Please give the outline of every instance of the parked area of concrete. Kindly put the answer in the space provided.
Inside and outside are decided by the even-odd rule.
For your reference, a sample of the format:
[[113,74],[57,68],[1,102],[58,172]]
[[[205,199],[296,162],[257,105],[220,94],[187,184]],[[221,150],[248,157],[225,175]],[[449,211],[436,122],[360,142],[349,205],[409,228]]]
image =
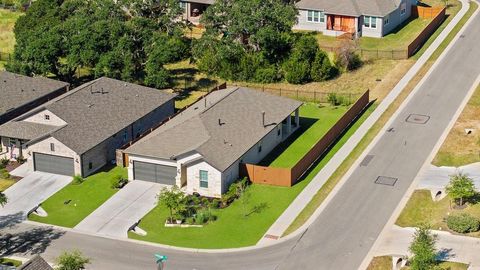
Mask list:
[[68,176],[59,175],[40,172],[31,173],[9,188],[4,192],[8,199],[8,203],[2,208],[0,208],[0,220],[7,216],[18,215],[20,219],[25,219],[29,211],[30,211],[46,199],[70,183],[72,177]]
[[129,229],[151,210],[155,207],[157,200],[157,195],[163,185],[160,184],[142,181],[132,181],[123,188],[87,217],[73,229],[84,232],[105,235],[111,237],[127,238],[127,233]]

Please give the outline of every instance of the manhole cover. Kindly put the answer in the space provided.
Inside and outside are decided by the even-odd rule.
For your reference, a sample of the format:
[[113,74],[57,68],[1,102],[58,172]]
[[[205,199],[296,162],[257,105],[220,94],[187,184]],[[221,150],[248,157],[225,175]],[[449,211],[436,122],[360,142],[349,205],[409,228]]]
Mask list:
[[418,124],[425,124],[429,121],[430,117],[431,116],[416,114],[411,114],[407,117],[406,122]]
[[398,178],[389,177],[385,176],[378,176],[375,182],[377,184],[392,186],[394,186],[398,179]]
[[374,157],[374,155],[369,155],[365,156],[365,157],[360,164],[360,166],[364,167],[368,166],[368,165],[370,162]]

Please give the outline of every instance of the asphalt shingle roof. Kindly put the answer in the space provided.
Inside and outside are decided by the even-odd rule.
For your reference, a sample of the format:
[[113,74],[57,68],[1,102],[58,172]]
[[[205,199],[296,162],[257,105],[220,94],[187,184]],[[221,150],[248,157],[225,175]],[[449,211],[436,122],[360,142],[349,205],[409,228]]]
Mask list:
[[28,261],[21,265],[17,270],[53,270],[53,269],[41,256],[37,255],[36,255]]
[[[174,159],[178,156],[192,151],[199,152],[207,162],[219,170],[224,171],[264,137],[302,104],[301,102],[268,94],[247,88],[229,88],[214,92],[191,106],[184,112],[125,150],[126,153],[165,159]],[[262,116],[265,111],[265,127]]]
[[[68,123],[62,127],[50,130],[44,125],[43,129],[49,132],[51,136],[57,139],[78,154],[82,154],[107,139],[175,97],[175,95],[162,90],[155,89],[108,78],[102,77],[79,87],[62,95],[38,108],[33,112],[25,114],[0,127],[0,134],[17,131],[23,128],[34,129],[35,124],[21,121],[27,116],[46,109]],[[23,136],[28,137],[38,136],[40,132],[33,132]]]
[[363,15],[379,16],[383,17],[389,14],[399,7],[401,0],[360,0],[362,1],[354,0],[338,0],[334,1],[328,0],[302,0],[296,3],[298,9],[307,9],[320,10],[324,11],[328,14],[344,15],[357,17]]
[[4,71],[0,71],[0,115],[12,109],[18,108],[39,98],[47,95],[57,90],[68,86],[70,84],[42,77],[29,77]]

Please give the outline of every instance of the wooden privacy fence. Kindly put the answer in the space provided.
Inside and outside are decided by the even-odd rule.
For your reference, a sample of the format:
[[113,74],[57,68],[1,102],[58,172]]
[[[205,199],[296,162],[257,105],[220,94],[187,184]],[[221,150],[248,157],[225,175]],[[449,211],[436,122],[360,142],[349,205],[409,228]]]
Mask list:
[[291,168],[281,168],[262,166],[251,164],[241,164],[240,172],[242,176],[246,176],[254,183],[264,184],[289,187],[295,184],[302,176],[336,141],[341,135],[350,125],[364,110],[369,105],[369,90],[367,90],[355,103],[315,145]]
[[[432,20],[415,39],[409,44],[407,49],[408,51],[408,57],[413,56],[418,50],[430,37],[444,21],[446,17],[446,8],[444,7],[440,9],[438,8],[431,8],[417,7],[417,9],[422,8],[418,10],[420,16],[430,16],[436,13]],[[432,10],[427,12],[426,10]]]
[[413,16],[423,18],[435,18],[440,13],[447,8],[443,7],[427,7],[417,6],[413,8]]

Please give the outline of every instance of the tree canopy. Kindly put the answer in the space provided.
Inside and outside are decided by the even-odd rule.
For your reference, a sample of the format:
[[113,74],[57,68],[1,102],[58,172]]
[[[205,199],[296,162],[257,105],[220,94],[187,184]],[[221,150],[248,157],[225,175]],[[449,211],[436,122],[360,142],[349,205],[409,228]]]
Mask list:
[[467,175],[460,172],[450,176],[450,181],[446,188],[447,193],[456,201],[458,202],[460,206],[463,205],[464,199],[467,199],[475,195],[476,192],[475,187],[473,180]]
[[413,240],[409,248],[413,256],[410,260],[410,268],[413,270],[418,270],[433,269],[436,264],[436,258],[437,252],[435,246],[437,239],[436,235],[433,235],[429,227],[425,225],[423,225],[416,229]]
[[106,76],[133,82],[146,82],[150,85],[163,88],[169,84],[169,75],[162,65],[185,56],[189,42],[183,36],[184,23],[177,19],[182,12],[177,0],[99,0],[95,1],[83,0],[38,0],[33,3],[24,16],[20,17],[15,26],[16,43],[12,62],[7,65],[8,70],[28,75],[53,75],[71,83],[76,72],[81,68],[90,71],[95,77]]

